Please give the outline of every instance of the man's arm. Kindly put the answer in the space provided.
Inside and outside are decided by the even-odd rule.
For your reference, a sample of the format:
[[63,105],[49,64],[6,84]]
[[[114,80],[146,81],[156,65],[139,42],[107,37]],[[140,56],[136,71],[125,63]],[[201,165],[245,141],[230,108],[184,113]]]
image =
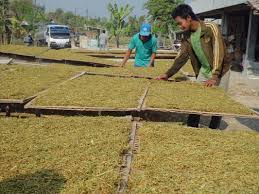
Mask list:
[[156,59],[156,53],[154,53],[151,55],[151,59],[149,64],[148,67],[154,67],[155,57]]
[[222,64],[224,59],[224,45],[222,36],[220,31],[217,25],[213,23],[207,23],[207,26],[211,29],[212,35],[213,50],[214,56],[213,61],[212,78],[205,83],[205,84],[207,87],[211,87],[217,85],[218,82],[221,75],[222,68]]
[[154,67],[155,57],[156,59],[157,47],[157,38],[153,38],[152,36],[152,53],[149,65],[147,66],[150,67]]
[[185,41],[183,41],[181,46],[181,50],[177,57],[176,58],[171,68],[164,74],[156,78],[158,80],[166,80],[174,75],[185,65],[189,58],[188,47],[189,46],[187,42]]
[[123,60],[120,65],[122,67],[124,67],[130,57],[131,54],[133,49],[135,49],[136,46],[135,43],[134,37],[133,37],[130,42],[128,46],[128,49]]
[[124,67],[130,57],[130,56],[132,52],[132,50],[130,49],[128,49],[123,60],[120,65],[122,67]]

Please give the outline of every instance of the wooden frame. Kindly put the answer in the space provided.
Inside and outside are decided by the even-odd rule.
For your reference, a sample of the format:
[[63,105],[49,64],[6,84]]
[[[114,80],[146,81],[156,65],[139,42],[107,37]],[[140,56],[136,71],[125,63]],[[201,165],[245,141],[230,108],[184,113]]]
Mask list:
[[[65,106],[33,106],[32,104],[36,98],[47,92],[50,88],[46,90],[40,92],[34,96],[24,100],[0,100],[0,104],[2,108],[9,106],[7,115],[10,115],[10,106],[17,107],[15,110],[16,111],[34,114],[38,116],[42,114],[51,115],[66,115],[73,116],[77,115],[92,116],[128,116],[139,117],[145,120],[149,121],[172,122],[186,122],[189,115],[195,115],[202,116],[208,118],[214,116],[221,117],[254,119],[259,121],[259,117],[258,113],[254,111],[254,115],[231,114],[225,113],[210,112],[198,111],[187,110],[171,109],[153,108],[145,107],[145,103],[147,95],[149,91],[149,86],[148,86],[139,100],[139,105],[135,108],[124,108],[102,107],[87,107]],[[132,78],[153,79],[152,77],[144,76],[139,76],[115,75],[102,73],[82,72],[65,81],[54,86],[63,84],[67,82],[78,78],[84,75],[94,75],[111,77]]]
[[208,119],[212,117],[219,116],[217,117],[238,118],[256,120],[259,122],[259,114],[254,111],[255,115],[247,115],[222,113],[186,110],[173,109],[151,108],[145,107],[145,101],[149,91],[149,85],[145,90],[139,101],[138,107],[134,108],[127,108],[119,109],[121,108],[101,107],[86,107],[64,106],[31,106],[32,100],[27,106],[26,104],[24,112],[35,114],[39,117],[41,114],[54,115],[62,115],[67,116],[65,115],[73,116],[77,115],[92,116],[127,116],[138,117],[142,119],[147,121],[162,122],[182,122],[186,123],[189,116],[194,115],[201,116]]
[[[124,57],[124,55],[120,54],[100,54],[96,53],[98,54],[86,54],[89,56],[99,58],[103,58],[118,59],[123,59]],[[173,55],[167,54],[157,54],[156,59],[174,59],[178,56],[175,54],[171,54]],[[131,58],[129,59],[133,59],[136,57],[133,55],[129,57]]]
[[24,112],[24,106],[29,102],[35,98],[37,97],[35,96],[33,96],[22,100],[10,99],[0,99],[0,112],[5,112],[7,117],[11,116],[11,112]]
[[6,116],[10,116],[11,114],[11,112],[26,112],[25,109],[25,107],[30,105],[33,101],[34,100],[39,96],[43,94],[49,90],[51,88],[55,86],[63,84],[67,82],[78,78],[79,77],[83,76],[86,73],[84,72],[80,72],[80,73],[62,82],[51,87],[36,94],[32,96],[21,100],[15,99],[0,99],[0,112],[3,111],[7,112],[6,113]]
[[38,63],[42,61],[42,62],[57,63],[62,63],[74,65],[88,66],[97,67],[116,67],[118,66],[106,64],[104,63],[100,63],[90,62],[79,60],[75,60],[57,59],[51,59],[43,57],[34,56],[30,55],[26,55],[16,54],[0,52],[0,55],[7,56],[16,59],[28,60],[29,61],[38,62]]
[[123,157],[123,163],[122,165],[120,174],[121,178],[120,182],[118,186],[118,193],[121,194],[125,193],[128,185],[128,182],[131,170],[133,159],[134,152],[136,145],[136,140],[138,125],[138,121],[134,121],[134,117],[133,119],[131,133],[129,137],[129,148]]

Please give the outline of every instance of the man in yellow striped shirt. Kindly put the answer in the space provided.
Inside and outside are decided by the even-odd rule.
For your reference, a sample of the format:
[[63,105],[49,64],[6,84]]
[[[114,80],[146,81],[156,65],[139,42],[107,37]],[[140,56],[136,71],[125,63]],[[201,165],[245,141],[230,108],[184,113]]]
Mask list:
[[[181,51],[175,60],[171,68],[164,74],[156,78],[159,80],[166,80],[178,72],[187,62],[190,59],[194,71],[198,82],[202,82],[206,87],[220,86],[227,90],[228,87],[229,73],[230,66],[228,60],[226,49],[223,38],[220,31],[218,27],[215,23],[211,22],[206,22],[200,21],[193,11],[191,7],[185,4],[181,4],[173,11],[172,16],[176,22],[184,32],[184,36],[181,47]],[[221,119],[220,117],[213,117],[210,127],[213,128],[218,128],[220,123]],[[197,116],[189,119],[193,121],[189,124],[192,126],[198,126],[199,121],[199,117]]]

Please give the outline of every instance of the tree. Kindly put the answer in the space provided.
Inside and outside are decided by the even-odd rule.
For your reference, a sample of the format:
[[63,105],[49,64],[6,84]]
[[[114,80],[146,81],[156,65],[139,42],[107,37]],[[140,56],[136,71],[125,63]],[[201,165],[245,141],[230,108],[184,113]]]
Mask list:
[[172,44],[173,40],[173,37],[174,31],[178,29],[175,23],[172,19],[171,15],[172,11],[176,8],[176,6],[183,2],[183,0],[149,0],[145,3],[144,7],[148,10],[148,15],[149,15],[152,22],[154,22],[155,26],[154,30],[156,31],[160,31],[165,34],[169,34],[168,35]]
[[33,31],[34,31],[36,27],[39,23],[44,23],[46,20],[45,9],[46,8],[35,5],[32,0],[12,0],[10,5],[13,17],[15,18],[16,22],[20,24],[25,21],[29,23],[29,27],[28,30]]
[[127,31],[126,35],[131,36],[137,33],[138,31],[139,33],[140,26],[144,23],[145,19],[145,16],[140,16],[138,19],[137,16],[129,16],[128,18],[127,27]]
[[109,11],[111,15],[110,16],[109,27],[112,34],[115,37],[116,41],[117,48],[119,48],[120,35],[125,32],[126,28],[126,24],[125,19],[130,15],[134,8],[132,7],[128,4],[125,7],[121,6],[121,7],[116,4],[118,3],[109,3],[108,6],[108,11]]
[[10,43],[13,43],[15,39],[17,39],[25,36],[26,34],[26,29],[22,27],[20,21],[18,21],[15,17],[11,17],[13,18],[10,18],[11,26],[10,25],[11,34],[11,38]]
[[0,37],[0,42],[4,44],[9,43],[10,41],[10,19],[9,21],[10,13],[10,4],[8,0],[0,0]]
[[65,14],[63,10],[60,8],[57,9],[53,12],[49,12],[48,15],[49,20],[52,20],[56,22],[57,23],[64,23],[65,18]]
[[72,12],[66,12],[62,9],[57,9],[53,12],[45,13],[45,7],[43,6],[36,5],[34,0],[0,0],[0,43],[7,43],[14,42],[14,40],[23,38],[29,31],[34,33],[37,27],[44,25],[52,20],[54,20],[56,23],[68,25],[76,31],[80,31],[82,29],[87,25],[98,27],[102,28],[107,26],[108,20],[104,18],[90,18],[76,15]]

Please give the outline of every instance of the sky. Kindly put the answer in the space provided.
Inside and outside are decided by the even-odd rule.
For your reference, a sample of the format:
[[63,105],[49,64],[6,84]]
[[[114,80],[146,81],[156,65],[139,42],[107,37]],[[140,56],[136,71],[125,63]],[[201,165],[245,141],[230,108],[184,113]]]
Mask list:
[[[53,11],[57,9],[57,8],[61,8],[66,11],[71,11],[79,15],[86,16],[87,14],[87,9],[88,11],[88,16],[95,17],[108,17],[109,15],[108,11],[107,10],[107,4],[112,1],[110,0],[36,0],[37,5],[45,5],[47,11]],[[145,2],[147,2],[147,0],[116,0],[119,5],[124,5],[128,3],[129,4],[135,7],[134,8],[132,15],[141,16],[139,15],[144,15],[148,12],[143,8]],[[192,0],[187,0],[185,1],[189,2]]]
[[[110,0],[36,0],[37,5],[45,5],[47,11],[52,11],[58,8],[61,8],[66,11],[70,11],[75,12],[79,15],[86,16],[87,14],[87,9],[88,11],[88,16],[95,17],[108,17],[109,15],[108,11],[107,10],[107,4],[112,1]],[[137,15],[138,16],[146,14],[146,10],[143,9],[143,5],[148,0],[116,0],[119,5],[131,4],[130,5],[134,6],[133,15]]]

